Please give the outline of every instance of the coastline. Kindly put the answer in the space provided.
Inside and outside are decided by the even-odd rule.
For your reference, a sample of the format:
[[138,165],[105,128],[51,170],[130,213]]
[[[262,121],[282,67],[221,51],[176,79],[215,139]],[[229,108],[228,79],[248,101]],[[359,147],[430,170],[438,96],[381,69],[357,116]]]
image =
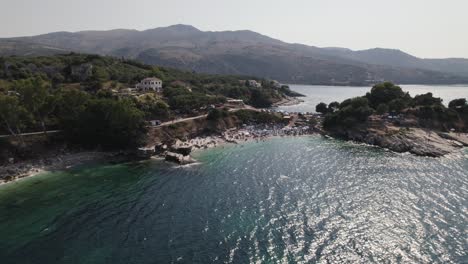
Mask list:
[[286,106],[290,106],[299,104],[305,101],[297,97],[288,97],[290,96],[283,98],[282,100],[273,104],[272,107]]
[[[131,159],[114,152],[89,151],[83,152],[61,152],[43,153],[41,157],[32,159],[8,163],[0,167],[0,185],[16,182],[21,179],[35,176],[43,173],[61,170],[65,170],[72,167],[93,162],[122,162]],[[231,128],[217,134],[205,135],[189,139],[183,142],[177,139],[163,151],[152,156],[165,159],[169,161],[181,164],[188,164],[196,162],[190,155],[180,155],[176,149],[190,147],[189,153],[192,151],[206,149],[216,147],[225,144],[238,144],[244,142],[256,140],[259,141],[275,135],[280,135],[302,134],[306,132],[302,131],[298,132],[298,128],[290,128],[286,131],[281,131],[281,127],[275,127],[269,128],[262,125],[254,125],[252,126]],[[302,101],[294,97],[287,97],[275,105],[290,105],[299,103]],[[173,155],[173,159],[166,159],[169,153]]]
[[[257,142],[276,137],[292,137],[319,134],[315,130],[308,127],[297,127],[279,126],[275,125],[271,126],[251,125],[253,126],[245,126],[241,128],[234,128],[228,129],[219,134],[216,134],[199,137],[195,137],[184,141],[176,140],[175,143],[168,147],[170,151],[161,152],[159,156],[166,159],[168,161],[172,161],[181,164],[188,164],[196,162],[191,156],[192,152],[213,148],[227,144],[238,144],[256,141]],[[180,154],[188,150],[188,154]],[[169,159],[166,157],[170,155]]]
[[[43,173],[64,170],[77,166],[97,162],[120,162],[129,161],[128,157],[124,159],[119,153],[109,152],[87,151],[89,152],[77,152],[51,156],[38,159],[9,164],[0,168],[0,186],[7,184],[14,183],[26,178],[34,177]],[[317,135],[328,136],[313,130],[299,128],[283,129],[273,128],[267,129],[254,126],[239,128],[231,128],[217,135],[210,135],[192,138],[186,141],[176,140],[170,149],[186,148],[190,148],[192,153],[223,146],[231,144],[235,145],[244,143],[264,141],[275,138],[308,136]],[[463,143],[457,146],[450,144],[454,148],[449,151],[445,151],[440,155],[429,155],[425,152],[410,150],[400,151],[391,146],[385,146],[363,140],[350,140],[353,142],[386,149],[396,153],[409,153],[413,155],[439,157],[453,153],[461,148],[468,146],[468,134],[462,134],[463,140],[453,135],[447,134],[446,141],[452,143],[456,141]],[[190,155],[183,156],[185,162],[174,162],[180,165],[188,165],[198,162]],[[164,159],[165,154],[152,156],[152,158]],[[438,148],[430,150],[431,153],[440,151]]]
[[468,146],[468,134],[464,133],[449,133],[413,127],[404,129],[397,127],[387,127],[387,130],[377,129],[361,129],[353,130],[327,131],[326,135],[342,139],[343,140],[359,142],[375,146],[398,153],[410,153],[417,156],[436,157],[441,157],[455,152],[458,150]]
[[15,163],[5,165],[0,168],[0,186],[2,185],[16,182],[22,179],[32,177],[44,173],[68,169],[68,168],[93,162],[108,162],[116,160],[117,154],[118,153],[110,152],[87,151],[89,152],[78,152],[62,154],[57,154],[38,159],[22,161]]
[[[6,184],[15,183],[22,179],[33,177],[40,174],[50,172],[64,170],[77,166],[95,162],[124,162],[130,159],[115,152],[86,151],[88,152],[77,152],[61,154],[50,154],[37,159],[21,161],[0,167],[0,186]],[[170,146],[170,149],[177,149],[190,147],[190,152],[194,152],[217,147],[229,144],[238,144],[255,141],[265,140],[270,138],[288,136],[297,136],[317,134],[317,132],[298,128],[292,128],[284,130],[274,126],[270,128],[262,126],[248,126],[241,128],[232,128],[222,132],[221,134],[215,134],[192,138],[186,141],[176,140],[174,144]],[[189,155],[185,155],[180,162],[175,161],[175,163],[184,164],[191,164],[197,162]],[[167,153],[167,151],[159,155],[155,155],[151,158],[157,158],[164,159]]]

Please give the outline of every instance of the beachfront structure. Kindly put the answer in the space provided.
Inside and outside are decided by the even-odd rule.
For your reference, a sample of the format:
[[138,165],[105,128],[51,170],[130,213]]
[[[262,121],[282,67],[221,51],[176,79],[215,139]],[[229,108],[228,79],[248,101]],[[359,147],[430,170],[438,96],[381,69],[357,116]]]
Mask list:
[[239,99],[227,99],[227,103],[233,105],[239,106],[243,106],[245,105],[243,100]]
[[144,79],[138,84],[136,86],[137,89],[143,91],[154,91],[158,93],[162,92],[162,80],[161,80],[157,78],[153,77],[151,78],[146,78]]
[[249,80],[248,81],[247,80],[248,86],[253,87],[259,88],[262,87],[261,83],[260,83],[255,80]]

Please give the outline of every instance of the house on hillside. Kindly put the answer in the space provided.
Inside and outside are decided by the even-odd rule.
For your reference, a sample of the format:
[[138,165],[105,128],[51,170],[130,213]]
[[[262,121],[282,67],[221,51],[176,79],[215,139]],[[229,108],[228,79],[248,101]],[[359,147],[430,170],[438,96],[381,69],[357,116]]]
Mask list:
[[161,93],[162,91],[162,80],[161,80],[157,78],[153,77],[151,78],[147,78],[143,79],[140,83],[136,85],[136,88],[141,91],[154,91],[158,93]]
[[244,101],[240,99],[227,99],[227,104],[229,104],[235,106],[241,106],[241,107],[245,106]]

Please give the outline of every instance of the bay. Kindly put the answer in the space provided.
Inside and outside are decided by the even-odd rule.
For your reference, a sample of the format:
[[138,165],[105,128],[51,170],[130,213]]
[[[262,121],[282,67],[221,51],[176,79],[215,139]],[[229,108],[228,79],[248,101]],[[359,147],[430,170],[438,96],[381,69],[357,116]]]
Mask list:
[[88,165],[61,172],[47,173],[0,187],[0,258],[3,263],[282,263],[357,263],[463,263],[467,262],[468,150],[438,159],[393,153],[377,148],[312,136],[293,138],[274,138],[264,142],[230,145],[196,153],[199,164],[185,167],[176,166],[159,161],[152,161],[114,165]]
[[[198,164],[180,167],[157,160],[119,164],[89,164],[64,171],[50,172],[0,186],[0,263],[323,263],[468,263],[468,149],[440,158],[431,158],[395,153],[378,148],[314,136],[292,138],[273,138],[266,141],[224,146],[195,153]],[[351,97],[364,95],[371,87],[293,86],[292,89],[305,94],[304,103],[294,106],[281,106],[282,110],[314,112],[316,103],[338,101]],[[414,86],[402,86],[412,95],[431,92],[447,101],[468,96],[466,86]]]

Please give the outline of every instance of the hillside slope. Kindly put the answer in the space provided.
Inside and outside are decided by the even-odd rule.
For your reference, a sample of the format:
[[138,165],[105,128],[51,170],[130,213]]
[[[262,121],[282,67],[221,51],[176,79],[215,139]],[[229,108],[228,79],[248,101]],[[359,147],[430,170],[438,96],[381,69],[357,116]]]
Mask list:
[[290,44],[250,31],[229,31],[217,32],[201,31],[191,26],[183,25],[175,25],[168,27],[158,28],[142,31],[122,29],[106,31],[59,32],[36,36],[0,40],[0,43],[15,40],[17,49],[0,48],[0,55],[25,55],[51,52],[51,47],[55,47],[55,51],[69,51],[93,53],[136,59],[149,64],[174,67],[206,73],[227,74],[254,75],[290,83],[326,84],[366,84],[386,80],[390,80],[399,83],[426,83],[430,84],[445,83],[468,83],[468,59],[421,59],[397,50],[377,49],[360,51],[338,48],[321,48],[297,44]]

